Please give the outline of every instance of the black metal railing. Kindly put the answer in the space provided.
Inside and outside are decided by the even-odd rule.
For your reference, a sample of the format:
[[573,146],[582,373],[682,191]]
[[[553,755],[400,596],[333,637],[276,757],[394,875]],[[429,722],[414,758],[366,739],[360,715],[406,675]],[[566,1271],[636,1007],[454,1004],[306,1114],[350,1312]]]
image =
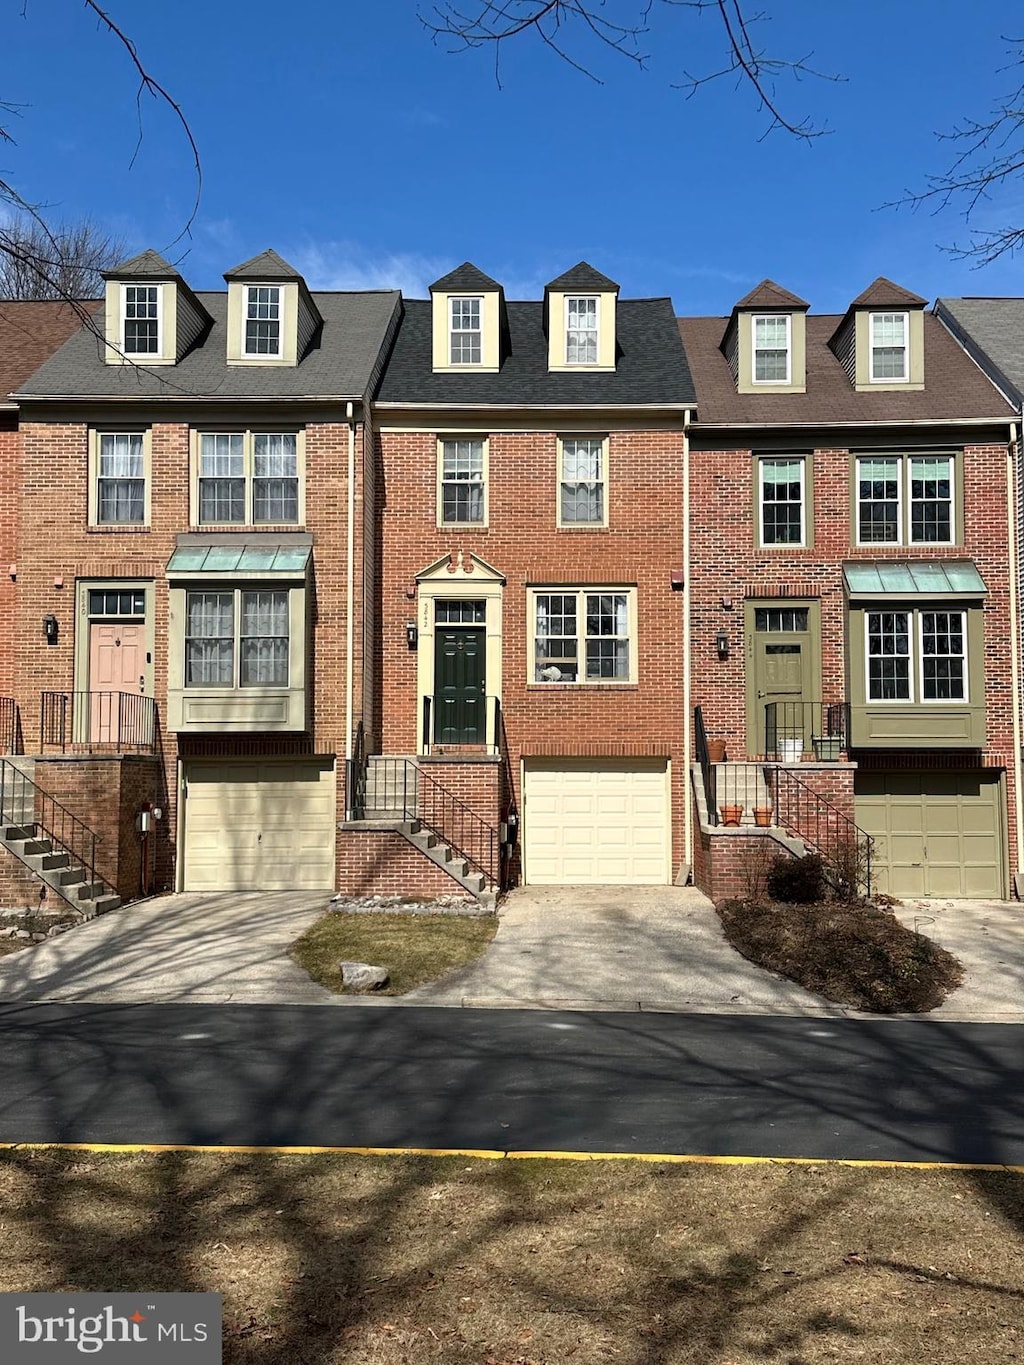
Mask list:
[[15,700],[8,697],[0,697],[0,752],[7,754],[19,754],[23,752],[23,741],[19,709]]
[[765,757],[775,761],[797,762],[806,754],[820,761],[836,761],[848,747],[849,725],[849,705],[845,702],[770,702],[765,705]]
[[765,769],[773,799],[774,823],[795,835],[812,851],[821,855],[837,889],[851,894],[861,891],[866,895],[871,893],[873,839],[848,816],[820,793],[802,781],[792,769],[767,765]]
[[351,820],[362,819],[365,806],[366,777],[368,760],[366,750],[365,732],[363,722],[359,721],[357,725],[354,738],[352,756],[346,760],[346,819]]
[[499,721],[501,712],[500,699],[493,696],[481,696],[483,732],[477,731],[469,737],[469,727],[448,725],[443,709],[434,695],[425,695],[422,700],[421,721],[421,749],[424,754],[428,754],[436,747],[442,746],[446,749],[462,747],[485,747],[490,754],[500,753]]
[[719,824],[717,800],[717,777],[715,765],[711,763],[708,751],[707,736],[701,707],[697,706],[694,711],[695,749],[697,760],[701,770],[708,823],[713,826]]
[[65,752],[69,749],[79,752],[127,751],[153,753],[157,752],[157,721],[155,699],[137,693],[77,691],[72,693],[46,692],[41,693],[40,737],[42,750],[55,749]]
[[512,883],[511,868],[515,846],[518,841],[519,825],[519,815],[515,789],[515,780],[503,709],[496,698],[496,735],[498,751],[501,761],[499,804],[501,815],[502,836],[500,849],[501,889],[506,891]]
[[103,880],[97,873],[96,852],[100,837],[71,812],[12,763],[0,758],[0,804],[4,829],[20,831],[27,838],[46,837],[56,851],[68,855],[70,866],[81,866],[84,870],[84,883],[69,884],[69,891],[75,886],[89,886]]

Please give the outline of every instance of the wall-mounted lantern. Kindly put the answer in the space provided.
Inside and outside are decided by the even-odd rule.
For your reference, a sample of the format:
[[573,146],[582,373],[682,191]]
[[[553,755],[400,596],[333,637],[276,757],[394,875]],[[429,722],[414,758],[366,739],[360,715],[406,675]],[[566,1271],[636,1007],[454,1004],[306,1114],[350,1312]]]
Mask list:
[[48,645],[56,645],[58,641],[58,622],[56,616],[52,614],[46,614],[43,618],[42,623],[44,636]]
[[418,627],[414,621],[408,621],[406,627],[406,639],[409,650],[416,649],[418,642]]
[[724,660],[728,659],[730,650],[730,645],[728,633],[724,630],[720,630],[716,637],[716,645],[719,659]]

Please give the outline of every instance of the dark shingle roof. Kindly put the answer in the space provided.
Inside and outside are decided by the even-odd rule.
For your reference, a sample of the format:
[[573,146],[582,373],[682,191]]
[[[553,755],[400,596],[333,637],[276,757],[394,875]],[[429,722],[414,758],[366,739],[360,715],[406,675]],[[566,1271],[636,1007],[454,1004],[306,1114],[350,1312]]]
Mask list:
[[927,300],[916,294],[903,288],[885,277],[879,277],[850,303],[850,309],[862,308],[911,307],[923,307],[927,305]]
[[[65,302],[19,301],[0,301],[0,406],[6,402],[8,394],[16,390],[82,325],[80,314]],[[80,306],[91,312],[98,306],[96,301],[84,301]]]
[[481,292],[501,291],[502,286],[471,263],[467,261],[429,286],[430,292],[448,292],[458,290]]
[[568,291],[575,290],[607,293],[611,292],[618,293],[620,286],[586,262],[582,261],[545,286],[547,291]]
[[[400,298],[397,290],[361,293],[318,293],[312,296],[324,320],[320,341],[296,367],[226,365],[226,294],[200,292],[198,299],[214,320],[204,339],[175,366],[108,365],[104,362],[102,344],[86,330],[79,330],[21,389],[28,396],[126,398],[150,397],[171,401],[201,397],[222,398],[360,397],[366,390]],[[96,322],[102,334],[104,314],[98,313]]]
[[769,279],[765,279],[735,304],[735,309],[764,307],[790,309],[808,309],[809,303]]
[[802,394],[761,393],[739,394],[728,362],[719,347],[725,318],[680,318],[679,325],[696,387],[700,425],[731,424],[778,426],[873,422],[950,421],[986,418],[1003,421],[1013,417],[1012,409],[936,318],[927,312],[924,317],[924,389],[915,391],[857,392],[827,342],[841,320],[835,315],[810,315],[806,323],[807,357],[806,392]]
[[114,279],[125,278],[151,278],[165,280],[180,278],[179,272],[167,260],[154,250],[148,249],[102,273],[104,278]]
[[268,249],[232,269],[225,272],[223,277],[227,280],[249,278],[260,280],[280,279],[293,280],[302,278],[299,272],[272,249]]
[[429,301],[406,301],[403,320],[377,396],[381,402],[474,405],[651,405],[683,406],[694,402],[693,385],[669,298],[618,301],[617,310],[618,361],[615,373],[548,371],[548,341],[543,327],[544,305],[540,302],[510,302],[506,305],[509,328],[509,350],[498,373],[432,372],[432,310]]
[[1018,403],[1024,402],[1024,298],[939,298],[936,304],[936,313],[951,326],[954,333],[1007,394]]

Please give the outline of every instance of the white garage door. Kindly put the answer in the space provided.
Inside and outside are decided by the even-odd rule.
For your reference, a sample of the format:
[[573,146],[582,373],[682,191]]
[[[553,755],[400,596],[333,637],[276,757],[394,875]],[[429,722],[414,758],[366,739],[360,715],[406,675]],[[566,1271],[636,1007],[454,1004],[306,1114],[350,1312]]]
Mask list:
[[526,881],[531,884],[660,885],[670,883],[670,800],[666,760],[605,760],[527,759],[524,780],[523,838]]
[[276,762],[234,761],[196,761],[185,764],[184,835],[184,890],[192,891],[251,890],[332,890],[335,883],[335,777],[333,760],[306,759]]

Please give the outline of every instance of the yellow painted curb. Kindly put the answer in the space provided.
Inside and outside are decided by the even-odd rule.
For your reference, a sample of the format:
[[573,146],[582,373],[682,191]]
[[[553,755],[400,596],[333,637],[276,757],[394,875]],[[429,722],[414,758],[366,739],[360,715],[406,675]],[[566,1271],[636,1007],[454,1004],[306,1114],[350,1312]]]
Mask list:
[[0,1143],[0,1152],[79,1152],[96,1154],[185,1153],[234,1155],[431,1157],[438,1158],[453,1157],[478,1160],[547,1160],[589,1162],[625,1162],[733,1166],[835,1166],[872,1169],[950,1170],[998,1172],[1024,1175],[1024,1165],[939,1161],[756,1156],[724,1156],[693,1154],[596,1152],[454,1148],[349,1146],[217,1145],[203,1144],[145,1144],[42,1142]]

